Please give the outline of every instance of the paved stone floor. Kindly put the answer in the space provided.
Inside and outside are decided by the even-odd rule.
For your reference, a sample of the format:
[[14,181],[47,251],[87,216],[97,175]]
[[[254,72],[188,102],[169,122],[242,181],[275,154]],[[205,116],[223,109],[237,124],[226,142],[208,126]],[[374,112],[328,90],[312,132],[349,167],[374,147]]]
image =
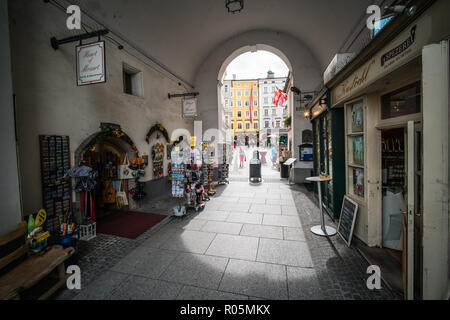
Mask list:
[[303,185],[289,186],[269,164],[263,168],[264,182],[256,185],[247,183],[248,168],[233,170],[230,185],[217,186],[218,194],[207,203],[205,210],[199,213],[192,213],[184,219],[168,218],[158,227],[145,233],[135,240],[105,235],[101,235],[80,247],[80,267],[82,271],[82,291],[62,291],[56,299],[187,299],[191,300],[250,299],[398,299],[386,288],[372,292],[366,286],[368,264],[355,248],[349,248],[339,237],[325,238],[315,236],[309,231],[310,227],[319,223],[319,210],[313,194]]

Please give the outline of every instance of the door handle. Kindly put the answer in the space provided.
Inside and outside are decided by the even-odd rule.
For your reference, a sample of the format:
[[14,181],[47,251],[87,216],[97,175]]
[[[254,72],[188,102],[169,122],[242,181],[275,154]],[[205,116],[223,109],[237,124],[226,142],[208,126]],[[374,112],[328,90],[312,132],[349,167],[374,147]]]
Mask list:
[[421,217],[423,215],[421,214],[423,213],[420,212],[416,213],[417,218],[418,217]]

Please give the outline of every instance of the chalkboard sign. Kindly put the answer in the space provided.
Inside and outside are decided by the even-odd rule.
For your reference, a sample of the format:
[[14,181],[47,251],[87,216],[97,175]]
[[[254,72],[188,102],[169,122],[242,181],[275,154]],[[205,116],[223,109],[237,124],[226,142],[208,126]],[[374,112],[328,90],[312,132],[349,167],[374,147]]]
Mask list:
[[338,233],[341,237],[347,244],[349,246],[351,245],[351,241],[354,227],[356,219],[356,215],[358,210],[358,204],[345,196],[343,201],[340,219],[338,227]]

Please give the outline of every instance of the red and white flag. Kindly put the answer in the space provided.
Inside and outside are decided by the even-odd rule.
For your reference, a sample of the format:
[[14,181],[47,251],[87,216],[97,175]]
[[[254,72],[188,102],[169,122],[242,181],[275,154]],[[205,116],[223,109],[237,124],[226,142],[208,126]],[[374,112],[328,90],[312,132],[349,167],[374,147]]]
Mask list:
[[275,93],[274,100],[273,102],[275,106],[283,106],[283,105],[287,100],[288,99],[287,94],[283,92],[283,90],[277,88],[277,90]]

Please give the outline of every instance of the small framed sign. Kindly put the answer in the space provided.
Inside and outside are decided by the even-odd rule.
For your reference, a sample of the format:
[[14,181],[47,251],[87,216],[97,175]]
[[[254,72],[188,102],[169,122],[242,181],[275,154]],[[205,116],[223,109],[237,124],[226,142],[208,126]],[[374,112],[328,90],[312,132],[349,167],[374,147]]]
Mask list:
[[197,116],[197,98],[192,98],[190,99],[183,99],[182,102],[182,112],[183,118],[188,117],[193,117]]
[[105,44],[104,40],[99,42],[83,45],[76,46],[77,72],[77,85],[80,86],[106,82],[106,77]]
[[340,219],[337,232],[350,248],[354,228],[356,220],[356,217],[358,209],[358,204],[346,196],[344,196],[341,213]]

